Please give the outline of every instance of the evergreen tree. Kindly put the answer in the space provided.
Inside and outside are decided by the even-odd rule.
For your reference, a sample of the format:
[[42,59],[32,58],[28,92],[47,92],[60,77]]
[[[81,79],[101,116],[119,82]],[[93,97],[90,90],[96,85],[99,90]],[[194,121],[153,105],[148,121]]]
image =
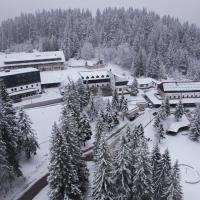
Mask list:
[[145,138],[143,138],[139,148],[138,151],[138,156],[137,160],[135,164],[136,168],[135,174],[133,180],[133,185],[132,192],[133,190],[133,195],[132,199],[136,200],[141,199],[141,200],[152,199],[153,192],[152,185],[152,173],[151,160],[150,160],[148,148]]
[[130,198],[132,189],[131,188],[131,172],[129,167],[130,167],[132,163],[128,163],[131,161],[128,158],[129,147],[125,138],[126,137],[122,137],[119,149],[117,152],[117,154],[115,162],[114,178],[114,183],[116,187],[116,191],[115,193],[117,197],[114,199],[119,200],[126,200]]
[[114,186],[112,178],[112,174],[113,168],[111,155],[110,154],[106,143],[104,139],[104,137],[101,137],[99,148],[99,154],[98,156],[96,170],[94,176],[94,180],[92,190],[91,198],[94,200],[113,200],[114,194]]
[[161,142],[161,140],[165,138],[165,132],[162,124],[160,124],[158,130],[158,141]]
[[11,186],[11,184],[15,177],[14,169],[13,168],[10,164],[7,159],[6,148],[6,146],[1,137],[1,131],[0,134],[0,181],[1,179],[0,186],[0,192],[3,199],[3,195],[7,193]]
[[81,118],[79,124],[79,138],[81,142],[85,145],[85,143],[86,141],[91,139],[92,131],[91,132],[91,127],[87,118],[85,114],[84,114],[80,116],[82,117]]
[[4,83],[1,80],[0,85],[0,129],[2,141],[3,141],[6,147],[6,151],[7,159],[9,163],[13,168],[15,173],[15,175],[20,176],[23,174],[19,168],[19,165],[17,155],[18,154],[17,147],[18,137],[17,133],[18,131],[16,115],[15,111],[12,105],[12,102],[6,90]]
[[119,100],[119,111],[122,111],[122,109],[124,106],[125,97],[124,96],[124,92],[123,94],[122,92],[121,97]]
[[133,96],[137,96],[138,92],[138,83],[136,78],[135,78],[132,83],[130,89],[130,95]]
[[129,126],[127,126],[126,133],[126,139],[128,143],[131,141],[131,131]]
[[71,153],[72,163],[75,167],[74,169],[75,169],[78,176],[80,188],[83,194],[86,191],[88,183],[88,172],[85,161],[83,159],[82,154],[79,137],[78,136],[79,132],[78,127],[78,122],[76,121],[75,109],[71,108],[67,108],[66,106],[63,106],[62,114],[61,119],[61,130],[66,139],[69,144],[69,149]]
[[174,114],[175,118],[177,121],[182,118],[184,112],[184,108],[181,100],[180,100],[176,107],[175,113]]
[[171,112],[170,111],[170,107],[169,98],[167,95],[164,102],[166,114],[168,116],[170,116]]
[[162,103],[159,111],[159,115],[162,120],[165,120],[167,116],[165,103],[163,101]]
[[113,93],[112,100],[112,106],[113,110],[119,111],[119,97],[117,92],[116,89],[115,89]]
[[154,193],[153,194],[153,199],[155,200],[159,199],[160,193],[158,193],[159,191],[157,189],[157,179],[159,178],[158,173],[159,175],[159,171],[160,169],[159,168],[161,164],[161,155],[160,150],[158,146],[159,145],[156,145],[153,150],[151,158],[152,172],[152,185]]
[[89,105],[87,106],[89,106],[88,110],[89,118],[93,121],[97,116],[98,112],[95,106],[94,102],[94,98],[92,96],[90,99]]
[[152,125],[156,128],[159,128],[161,122],[160,118],[160,114],[158,112],[157,114],[154,121],[154,125]]
[[171,162],[168,150],[165,150],[164,155],[163,153],[162,158],[160,164],[158,166],[157,174],[155,175],[154,184],[154,188],[155,200],[166,200],[165,195],[169,189],[169,184],[171,173]]
[[19,129],[18,138],[18,146],[19,152],[24,152],[26,156],[27,159],[30,159],[31,155],[32,154],[36,155],[37,148],[39,148],[39,147],[38,143],[36,139],[35,132],[31,127],[32,123],[29,117],[24,111],[25,110],[21,109],[20,110],[18,114],[18,125]]
[[199,106],[196,110],[196,112],[191,122],[190,127],[190,135],[189,135],[191,139],[195,141],[199,141],[200,135],[200,114],[199,110],[200,112]]
[[121,108],[122,114],[122,119],[124,120],[125,117],[128,111],[128,106],[127,99],[125,99]]
[[180,170],[178,165],[178,161],[176,161],[174,166],[173,166],[170,178],[169,183],[168,191],[164,194],[164,198],[166,199],[181,200],[183,199],[182,186],[181,188],[180,181]]
[[63,199],[67,197],[72,200],[78,199],[82,199],[82,193],[80,188],[78,175],[77,172],[77,166],[75,166],[72,160],[74,159],[71,150],[69,140],[69,136],[65,131],[65,135],[60,131],[56,124],[54,124],[53,129],[51,145],[50,154],[50,159],[49,174],[48,181],[50,189],[50,193],[49,194],[50,200],[54,200]]

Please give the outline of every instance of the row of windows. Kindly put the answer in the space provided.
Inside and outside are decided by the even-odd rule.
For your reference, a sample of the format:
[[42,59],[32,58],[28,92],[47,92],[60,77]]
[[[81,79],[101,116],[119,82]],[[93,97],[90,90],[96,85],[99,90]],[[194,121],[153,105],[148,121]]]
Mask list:
[[200,97],[200,95],[184,95],[180,96],[169,96],[170,99],[175,98],[176,100],[176,98],[180,99],[181,97],[184,98],[195,98]]
[[[21,90],[25,89],[32,88],[34,87],[33,83],[31,86],[21,86],[20,89]],[[19,89],[15,88],[11,88],[11,91],[17,91]],[[36,86],[39,86],[39,84],[36,84]]]
[[[109,75],[103,76],[105,75],[102,75],[101,78],[108,77],[109,77]],[[100,76],[97,75],[96,78],[100,78]],[[86,76],[86,79],[89,79],[89,76]],[[92,76],[91,76],[92,79],[96,77]],[[81,78],[84,79],[84,77]]]
[[98,84],[90,86],[94,88],[95,86],[98,87],[110,86],[110,84],[104,84],[106,85],[103,84],[99,85]]

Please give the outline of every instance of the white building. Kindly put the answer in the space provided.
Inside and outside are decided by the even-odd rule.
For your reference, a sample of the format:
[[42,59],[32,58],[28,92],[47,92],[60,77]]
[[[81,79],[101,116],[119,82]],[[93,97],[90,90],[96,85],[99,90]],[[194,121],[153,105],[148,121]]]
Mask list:
[[79,72],[79,74],[81,77],[84,84],[94,88],[95,87],[103,87],[107,86],[110,87],[110,75],[108,71],[106,70],[92,70],[88,71],[83,71]]
[[170,100],[171,99],[178,99],[183,98],[181,99],[188,98],[199,98],[200,101],[200,82],[194,82],[190,81],[192,82],[165,82],[161,84],[158,86],[158,90],[161,96],[163,97],[168,96]]
[[40,73],[37,69],[33,68],[26,68],[24,69],[9,70],[1,71],[0,74],[0,79],[3,80],[4,83],[6,87],[8,93],[10,97],[14,100],[19,100],[25,97],[35,95],[41,93],[41,84]]
[[51,52],[43,52],[23,53],[11,53],[7,54],[3,53],[0,54],[0,70],[9,69],[16,69],[23,68],[32,67],[36,68],[41,71],[60,70],[64,69],[65,58],[64,55],[63,51],[53,51]]
[[128,81],[126,77],[120,76],[115,74],[110,71],[109,70],[110,78],[111,87],[113,91],[116,90],[119,94],[123,92],[124,94],[129,93],[127,83],[128,85]]
[[156,88],[159,83],[160,85],[160,82],[152,78],[137,78],[138,86],[139,89],[143,89]]

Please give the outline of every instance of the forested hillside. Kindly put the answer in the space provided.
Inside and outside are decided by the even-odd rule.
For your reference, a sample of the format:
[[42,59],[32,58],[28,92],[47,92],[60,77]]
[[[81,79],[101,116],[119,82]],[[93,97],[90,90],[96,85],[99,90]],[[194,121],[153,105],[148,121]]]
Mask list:
[[57,10],[36,12],[35,14],[25,14],[2,22],[0,29],[0,52],[9,49],[12,51],[32,51],[33,49],[44,50],[54,50],[63,49],[67,59],[74,57],[88,59],[95,57],[103,58],[106,61],[110,61],[132,70],[132,73],[137,76],[149,76],[157,78],[161,77],[165,74],[171,74],[182,66],[188,69],[188,76],[196,80],[200,79],[200,68],[199,64],[200,54],[200,29],[194,25],[190,25],[187,23],[181,24],[178,19],[175,19],[169,16],[161,17],[153,12],[148,12],[145,10],[124,9],[108,8],[103,11],[97,10],[95,17],[89,10],[81,10],[77,9],[73,10]]

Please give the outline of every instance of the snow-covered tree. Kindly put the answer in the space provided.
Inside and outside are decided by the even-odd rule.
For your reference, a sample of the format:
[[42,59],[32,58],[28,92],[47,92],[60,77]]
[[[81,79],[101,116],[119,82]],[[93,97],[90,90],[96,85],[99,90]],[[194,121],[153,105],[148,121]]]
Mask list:
[[10,164],[7,159],[6,148],[6,146],[1,137],[1,131],[0,133],[0,181],[1,179],[0,186],[0,192],[2,196],[6,194],[10,188],[13,180],[15,179],[15,175],[13,167]]
[[120,145],[118,150],[117,150],[115,162],[115,167],[113,177],[114,175],[114,183],[116,188],[115,197],[116,200],[126,200],[130,198],[132,189],[131,186],[131,172],[130,167],[132,164],[131,162],[130,164],[130,159],[128,157],[129,154],[128,154],[130,150],[129,149],[129,145],[128,145],[125,137],[123,136],[121,139]]
[[85,145],[85,143],[86,141],[91,139],[92,131],[91,132],[91,127],[88,120],[86,115],[84,114],[82,115],[81,115],[79,123],[79,138],[81,142]]
[[137,96],[138,92],[138,83],[136,78],[135,77],[130,87],[130,95],[133,96]]
[[166,108],[165,103],[166,102],[162,102],[162,103],[159,110],[159,115],[162,120],[165,120],[167,116]]
[[83,46],[81,50],[81,57],[84,59],[89,60],[93,58],[94,56],[94,50],[93,45],[89,42],[84,42]]
[[35,131],[31,128],[32,123],[29,117],[24,111],[23,109],[20,109],[18,115],[18,126],[19,130],[18,135],[18,148],[20,152],[24,152],[27,159],[31,159],[30,158],[33,153],[35,156],[37,149],[38,147],[39,149],[38,141],[37,143]]
[[74,165],[73,160],[72,150],[70,147],[71,144],[68,142],[72,139],[69,139],[70,135],[65,132],[65,136],[61,131],[55,123],[53,127],[52,136],[50,154],[50,159],[49,174],[48,181],[50,189],[49,195],[50,199],[51,200],[63,199],[67,196],[69,199],[73,200],[78,199],[82,199],[82,193],[80,187],[79,178],[77,172],[77,166]]
[[112,106],[113,110],[114,110],[118,111],[119,109],[119,98],[118,94],[116,90],[114,90],[112,98],[112,104],[111,102]]
[[158,133],[158,141],[161,142],[161,140],[165,138],[165,131],[163,127],[163,124],[160,124],[158,128],[157,135]]
[[167,193],[169,189],[169,184],[171,173],[171,163],[170,156],[168,150],[165,150],[164,154],[162,156],[160,164],[158,164],[157,173],[154,177],[154,199],[157,200],[164,200],[166,199],[165,196]]
[[94,100],[94,99],[95,98],[91,97],[88,105],[88,113],[89,117],[92,121],[97,117],[98,113],[98,112],[95,105]]
[[182,200],[183,198],[182,188],[180,184],[180,171],[178,163],[178,162],[177,160],[172,168],[172,170],[170,178],[168,185],[168,190],[164,196],[164,200],[165,199]]
[[182,118],[182,117],[184,113],[184,108],[181,100],[180,100],[176,107],[176,109],[174,113],[175,118],[177,121]]
[[159,128],[161,122],[160,118],[160,114],[158,112],[157,114],[154,121],[154,125],[152,125],[156,128]]
[[125,99],[122,106],[121,105],[122,117],[123,121],[126,115],[127,115],[128,109],[128,104],[127,99]]
[[96,165],[96,169],[95,171],[93,184],[92,188],[91,199],[96,200],[113,200],[114,195],[115,187],[113,183],[112,176],[113,168],[112,159],[106,143],[104,139],[104,137],[101,137],[99,148],[99,153]]
[[170,97],[166,96],[164,102],[165,107],[166,115],[169,116],[171,112],[170,111],[170,107],[169,98]]
[[136,200],[141,199],[152,199],[153,192],[152,183],[152,171],[151,162],[148,149],[147,143],[145,138],[143,138],[138,151],[137,160],[135,164],[136,169],[135,174],[133,180],[133,186],[132,190],[133,194],[132,199]]
[[6,90],[4,83],[1,80],[0,85],[0,131],[2,140],[4,143],[6,147],[6,151],[7,159],[9,163],[13,168],[16,176],[21,176],[22,174],[21,170],[19,169],[19,165],[17,156],[19,152],[18,151],[17,145],[18,139],[18,134],[17,136],[18,129],[17,122],[16,113],[12,105],[12,102]]

